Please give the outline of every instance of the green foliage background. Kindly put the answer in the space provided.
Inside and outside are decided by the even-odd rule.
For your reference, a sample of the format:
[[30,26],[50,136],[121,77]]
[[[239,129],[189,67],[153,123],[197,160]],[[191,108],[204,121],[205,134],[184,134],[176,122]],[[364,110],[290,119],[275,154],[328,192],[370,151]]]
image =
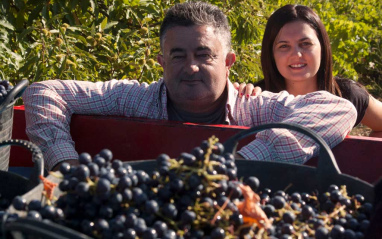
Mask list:
[[[58,78],[94,81],[105,81],[113,78],[118,79],[126,78],[149,82],[159,79],[162,74],[162,70],[156,60],[156,56],[159,52],[159,28],[166,9],[176,3],[185,1],[178,0],[2,0],[0,7],[0,77],[16,83],[24,77],[33,82]],[[358,80],[365,84],[372,93],[382,96],[382,9],[380,0],[299,0],[295,1],[279,0],[207,0],[222,8],[227,15],[232,27],[233,47],[238,59],[232,70],[231,80],[241,82],[255,82],[262,78],[260,60],[262,36],[267,19],[276,8],[291,3],[297,3],[312,7],[321,17],[331,38],[334,60],[335,75],[340,75]]]

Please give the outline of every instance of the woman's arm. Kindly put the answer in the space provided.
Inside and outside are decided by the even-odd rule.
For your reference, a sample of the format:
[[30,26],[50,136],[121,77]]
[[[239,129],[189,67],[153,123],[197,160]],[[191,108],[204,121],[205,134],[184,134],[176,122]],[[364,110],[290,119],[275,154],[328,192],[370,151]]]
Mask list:
[[372,137],[378,137],[382,138],[382,102],[381,102],[370,95],[369,98],[369,104],[367,108],[364,116],[361,122],[363,124],[367,126],[372,129],[372,131],[369,136]]

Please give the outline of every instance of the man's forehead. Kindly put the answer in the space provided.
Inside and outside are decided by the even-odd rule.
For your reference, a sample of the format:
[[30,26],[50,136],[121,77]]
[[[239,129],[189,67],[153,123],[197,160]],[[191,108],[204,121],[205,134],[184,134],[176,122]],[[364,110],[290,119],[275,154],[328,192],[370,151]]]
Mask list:
[[181,26],[176,26],[169,29],[164,36],[163,41],[164,52],[170,53],[175,51],[186,50],[200,51],[201,50],[214,50],[222,46],[221,38],[215,32],[215,28],[211,26],[191,26],[187,27]]

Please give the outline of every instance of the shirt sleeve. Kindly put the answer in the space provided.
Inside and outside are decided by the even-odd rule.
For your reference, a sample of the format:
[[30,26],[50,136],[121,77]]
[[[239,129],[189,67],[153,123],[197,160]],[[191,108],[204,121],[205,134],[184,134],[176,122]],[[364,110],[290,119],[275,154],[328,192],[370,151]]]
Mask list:
[[[357,115],[355,108],[350,102],[324,91],[319,91],[300,96],[295,97],[284,91],[279,94],[264,92],[259,97],[253,97],[251,101],[241,101],[238,118],[241,123],[248,126],[254,126],[267,123],[277,123],[281,122],[299,125],[310,129],[322,137],[329,146],[331,148],[341,142],[352,128],[356,119]],[[255,140],[241,149],[238,153],[247,159],[273,161],[302,164],[312,157],[316,156],[319,150],[319,146],[310,137],[298,132],[281,129],[270,129],[258,133]]]
[[57,164],[62,161],[78,158],[78,154],[75,150],[74,143],[70,134],[70,122],[72,114],[125,115],[129,115],[137,105],[137,100],[134,96],[140,87],[132,87],[139,84],[137,81],[117,80],[96,83],[84,81],[58,80],[52,80],[35,83],[29,86],[23,94],[23,100],[25,105],[26,125],[26,132],[30,140],[34,143],[43,151],[45,166],[49,171]]

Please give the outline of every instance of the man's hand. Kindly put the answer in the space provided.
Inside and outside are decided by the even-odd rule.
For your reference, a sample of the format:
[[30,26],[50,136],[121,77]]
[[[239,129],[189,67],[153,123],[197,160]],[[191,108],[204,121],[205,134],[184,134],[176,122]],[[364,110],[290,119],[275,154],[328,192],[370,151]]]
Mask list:
[[234,156],[235,158],[236,159],[246,159],[244,157],[237,153],[236,152]]
[[255,88],[254,85],[251,83],[247,83],[249,84],[244,83],[238,84],[240,83],[236,82],[232,84],[234,85],[234,86],[239,92],[240,97],[242,97],[245,95],[246,98],[249,98],[249,96],[255,96],[261,94],[262,90],[261,88],[257,86]]
[[61,168],[59,167],[63,164],[62,163],[66,162],[64,163],[69,163],[71,165],[79,165],[79,161],[75,159],[71,159],[73,160],[69,160],[63,161],[54,166],[51,171],[57,171]]

